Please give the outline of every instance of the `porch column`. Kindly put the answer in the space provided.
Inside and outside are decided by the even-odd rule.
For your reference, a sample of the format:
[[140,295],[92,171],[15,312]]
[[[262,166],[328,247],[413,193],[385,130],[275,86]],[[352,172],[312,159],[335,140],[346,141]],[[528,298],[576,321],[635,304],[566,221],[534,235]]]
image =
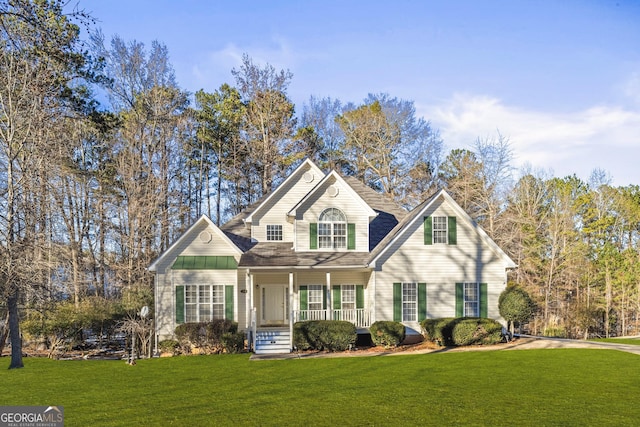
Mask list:
[[290,350],[293,350],[293,333],[294,315],[293,296],[294,276],[294,272],[289,272],[288,298],[289,304],[289,322],[290,342],[289,344]]
[[332,311],[332,301],[331,280],[331,274],[330,272],[326,272],[326,284],[327,288],[326,305],[326,312],[325,319],[330,320],[332,319],[331,313]]

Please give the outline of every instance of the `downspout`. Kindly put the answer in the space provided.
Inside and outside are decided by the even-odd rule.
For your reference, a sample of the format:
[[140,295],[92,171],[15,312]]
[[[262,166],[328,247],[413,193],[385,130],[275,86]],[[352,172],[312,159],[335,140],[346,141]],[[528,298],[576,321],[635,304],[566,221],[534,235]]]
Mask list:
[[158,327],[159,327],[157,319],[158,319],[158,272],[156,271],[154,275],[154,320],[153,318],[155,335],[154,340],[154,356],[159,356],[158,347]]

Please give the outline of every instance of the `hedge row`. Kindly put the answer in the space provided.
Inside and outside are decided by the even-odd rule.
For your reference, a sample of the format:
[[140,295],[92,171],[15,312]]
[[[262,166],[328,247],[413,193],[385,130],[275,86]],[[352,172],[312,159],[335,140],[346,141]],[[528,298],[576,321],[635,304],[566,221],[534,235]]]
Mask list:
[[345,321],[323,320],[311,321],[298,322],[294,324],[293,333],[294,346],[299,350],[314,350],[343,351],[347,350],[355,344],[357,336],[357,330],[353,323]]
[[177,326],[175,330],[175,335],[178,342],[179,352],[185,354],[189,354],[195,351],[206,354],[229,353],[238,353],[244,351],[244,332],[238,332],[238,323],[225,319],[217,319],[207,322],[202,322],[184,323]]
[[457,346],[480,345],[496,344],[501,342],[503,338],[502,333],[502,325],[494,319],[470,317],[464,317],[460,318],[446,318],[426,319],[421,322],[422,331],[426,340],[442,345],[447,346],[452,345]]

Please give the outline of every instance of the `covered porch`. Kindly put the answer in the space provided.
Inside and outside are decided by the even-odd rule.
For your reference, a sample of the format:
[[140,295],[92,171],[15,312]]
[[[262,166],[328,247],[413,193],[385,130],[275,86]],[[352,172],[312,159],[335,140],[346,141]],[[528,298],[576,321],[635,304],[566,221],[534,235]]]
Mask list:
[[338,320],[351,322],[360,330],[366,330],[371,326],[373,309],[369,296],[370,290],[368,285],[371,273],[368,269],[323,271],[291,269],[287,271],[268,269],[252,269],[246,271],[248,317],[247,321],[249,346],[254,351],[262,343],[277,345],[281,353],[285,350],[283,341],[288,341],[286,352],[293,350],[293,326],[295,322],[317,320]]

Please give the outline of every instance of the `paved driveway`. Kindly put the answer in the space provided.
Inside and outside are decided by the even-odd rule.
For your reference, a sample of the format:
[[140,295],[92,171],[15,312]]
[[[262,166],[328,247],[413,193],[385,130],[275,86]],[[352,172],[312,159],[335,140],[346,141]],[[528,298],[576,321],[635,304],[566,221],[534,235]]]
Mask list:
[[581,348],[604,349],[610,349],[629,352],[640,355],[640,345],[633,345],[603,342],[597,342],[559,338],[552,338],[524,335],[520,335],[520,337],[511,343],[503,344],[504,349],[534,349],[557,348]]

